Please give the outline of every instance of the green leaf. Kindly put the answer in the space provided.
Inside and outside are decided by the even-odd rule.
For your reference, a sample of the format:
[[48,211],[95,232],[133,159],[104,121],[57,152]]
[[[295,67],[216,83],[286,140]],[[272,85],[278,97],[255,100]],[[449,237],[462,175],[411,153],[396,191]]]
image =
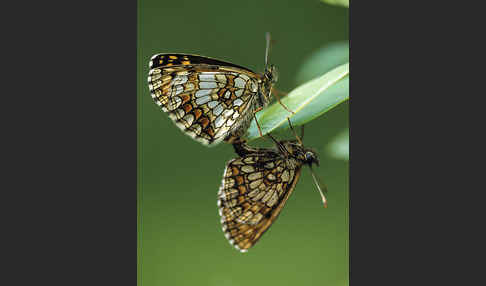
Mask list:
[[344,41],[340,42],[334,42],[326,45],[318,49],[308,56],[297,73],[296,78],[296,83],[299,85],[325,73],[331,70],[336,67],[349,62],[349,41]]
[[[294,115],[282,107],[280,103],[276,102],[256,114],[257,119],[263,134],[266,134],[270,132],[283,130],[288,128],[287,118],[290,117],[293,125],[296,126],[304,124],[330,110],[339,104],[349,99],[349,63],[346,63],[317,78],[314,79],[296,88],[280,100],[286,107],[295,112]],[[251,124],[247,132],[246,137],[249,141],[261,137],[254,119]]]
[[320,1],[328,4],[335,5],[346,7],[350,8],[349,7],[349,0],[322,0]]
[[326,151],[331,157],[342,160],[349,160],[349,129],[345,129],[338,134],[326,147]]

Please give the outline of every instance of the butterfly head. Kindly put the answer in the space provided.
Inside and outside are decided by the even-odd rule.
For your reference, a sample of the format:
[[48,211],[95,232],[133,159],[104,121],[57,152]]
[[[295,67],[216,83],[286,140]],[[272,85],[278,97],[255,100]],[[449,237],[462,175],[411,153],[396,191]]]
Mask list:
[[310,149],[306,149],[304,155],[304,162],[309,165],[316,164],[318,167],[319,165],[319,160],[316,152]]
[[264,107],[268,105],[270,103],[271,99],[271,93],[273,84],[277,82],[278,76],[277,71],[274,65],[269,65],[265,70],[262,83],[260,86],[259,96],[258,98],[259,102],[258,103],[259,107]]
[[266,69],[264,74],[265,78],[266,81],[272,84],[275,84],[278,80],[278,73],[276,68],[274,65],[270,64]]
[[286,152],[290,153],[290,155],[305,164],[312,166],[312,164],[319,166],[319,161],[317,153],[313,150],[309,148],[304,148],[299,142],[295,140],[290,140],[292,141],[284,141],[282,142]]

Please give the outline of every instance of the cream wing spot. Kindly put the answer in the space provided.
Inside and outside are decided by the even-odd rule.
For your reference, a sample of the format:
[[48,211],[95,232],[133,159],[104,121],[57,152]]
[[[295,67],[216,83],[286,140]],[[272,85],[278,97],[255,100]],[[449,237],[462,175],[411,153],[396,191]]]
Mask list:
[[201,97],[196,99],[196,103],[197,105],[201,105],[206,103],[210,100],[210,96],[203,96],[205,97]]
[[244,165],[244,164],[241,159],[242,158],[239,158],[234,160],[230,163],[233,165]]
[[220,115],[216,118],[215,123],[215,127],[218,128],[222,126],[224,122],[224,117],[223,119],[222,115]]
[[200,97],[207,96],[212,93],[212,90],[202,89],[204,90],[198,90],[195,94],[195,96],[196,98]]
[[176,96],[171,99],[167,106],[168,110],[172,111],[173,110],[177,109],[180,105],[182,103],[182,99]]
[[275,191],[273,190],[269,190],[271,191],[266,192],[261,201],[265,203],[270,199]]
[[250,165],[246,165],[242,167],[241,170],[246,173],[250,173],[255,171],[254,167]]
[[173,88],[172,96],[176,96],[180,94],[184,91],[184,89],[182,85],[179,85],[175,86],[174,90]]
[[185,86],[185,91],[191,91],[195,89],[195,85],[194,84],[190,82],[191,83],[187,83]]
[[283,182],[285,182],[289,181],[289,174],[288,170],[286,170],[282,173],[281,178]]
[[231,92],[228,90],[227,90],[224,95],[224,98],[229,99],[231,96]]
[[236,97],[240,97],[243,93],[243,89],[239,89],[235,91],[235,93]]
[[257,180],[253,181],[250,184],[250,188],[253,189],[257,188],[262,182],[262,179]]
[[277,192],[273,192],[273,194],[269,200],[268,200],[267,204],[269,207],[273,207],[277,202],[278,200],[278,196]]
[[224,109],[222,105],[220,104],[213,109],[213,113],[215,116],[219,116],[222,112]]
[[248,179],[250,180],[254,180],[258,179],[262,177],[262,173],[260,172],[256,172],[254,173],[250,173],[252,174],[248,175]]
[[231,116],[234,112],[234,110],[232,109],[227,110],[229,109],[226,110],[223,112],[223,116],[227,118]]
[[225,187],[228,188],[230,188],[234,186],[235,184],[235,180],[232,178],[228,178],[224,179],[224,183],[223,181]]
[[163,76],[160,74],[160,70],[158,73],[154,71],[155,72],[150,73],[150,74],[149,78],[153,81],[157,80],[161,80],[159,79]]
[[175,77],[172,82],[173,85],[181,85],[187,82],[188,78],[187,76],[179,75]]
[[187,126],[191,126],[194,120],[194,115],[190,114],[187,114],[187,115],[183,117],[183,120],[187,122]]
[[250,90],[253,92],[257,92],[258,90],[258,83],[254,82],[256,81],[251,81],[250,86]]
[[254,190],[248,193],[248,195],[251,199],[252,198],[258,195],[261,191],[258,189],[254,189]]
[[239,99],[241,98],[236,98],[238,99],[234,100],[233,104],[236,106],[240,106],[244,103],[243,100]]
[[211,82],[207,82],[201,81],[199,84],[200,88],[203,89],[211,89],[216,88],[218,87],[217,83],[213,81]]
[[237,200],[235,199],[229,199],[231,200],[227,200],[224,202],[225,206],[232,208],[233,207],[237,205]]
[[225,75],[219,74],[217,74],[215,75],[218,82],[226,84],[226,82],[227,80]]
[[216,133],[214,137],[216,138],[220,138],[223,139],[224,134],[226,134],[229,130],[229,128],[224,126],[222,127],[220,127],[218,132]]
[[236,77],[234,81],[235,87],[240,88],[244,88],[246,84],[246,81],[240,77]]
[[178,119],[182,118],[185,114],[184,110],[180,109],[177,109],[176,111],[177,119]]
[[235,120],[229,119],[226,121],[226,126],[232,126],[235,122]]
[[199,124],[195,124],[191,126],[195,134],[199,136],[201,132],[202,128]]
[[199,80],[202,81],[206,81],[208,82],[215,81],[215,75],[210,73],[201,73],[199,76]]
[[262,198],[265,194],[265,192],[260,190],[258,190],[258,193],[254,199],[255,200],[261,200]]
[[208,103],[208,107],[212,109],[220,103],[217,101],[212,101]]
[[267,188],[266,183],[265,185],[264,183],[260,185],[259,188],[261,191],[266,191]]
[[151,69],[149,72],[150,75],[156,74],[160,74],[161,73],[161,69],[157,69],[159,68],[155,69]]
[[162,82],[158,81],[154,81],[156,82],[152,82],[152,90],[157,89],[162,86]]
[[255,214],[250,220],[249,223],[253,225],[254,225],[258,224],[263,217],[264,216],[260,213]]

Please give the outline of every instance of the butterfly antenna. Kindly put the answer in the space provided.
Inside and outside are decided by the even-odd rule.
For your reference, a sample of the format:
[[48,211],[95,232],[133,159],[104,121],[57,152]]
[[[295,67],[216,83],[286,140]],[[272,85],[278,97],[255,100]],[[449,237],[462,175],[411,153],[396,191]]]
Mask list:
[[317,178],[313,170],[311,165],[309,164],[310,169],[311,173],[312,176],[316,186],[317,186],[318,189],[322,199],[324,206],[324,208],[327,208],[327,200],[324,194],[325,193],[327,193],[327,189],[324,184],[324,192],[322,187],[321,189],[321,185],[322,185]]
[[276,139],[269,133],[265,134],[277,145],[280,145],[280,142]]
[[266,32],[265,36],[266,38],[266,43],[265,60],[265,70],[267,69],[268,65],[269,50],[270,50],[271,37],[270,32]]
[[297,140],[302,147],[303,145],[303,143],[300,137],[298,136],[293,127],[290,120],[290,117],[287,117],[287,120],[290,128],[294,134],[297,139]]

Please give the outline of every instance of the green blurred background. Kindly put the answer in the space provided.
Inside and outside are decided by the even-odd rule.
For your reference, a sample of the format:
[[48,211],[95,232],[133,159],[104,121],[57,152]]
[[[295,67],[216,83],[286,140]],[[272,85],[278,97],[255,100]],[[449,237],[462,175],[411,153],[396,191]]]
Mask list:
[[[231,146],[223,143],[213,148],[208,148],[184,135],[152,101],[147,85],[148,61],[153,54],[172,52],[198,54],[223,60],[247,67],[261,73],[264,65],[265,32],[270,31],[275,42],[272,48],[270,58],[279,70],[278,90],[289,91],[302,82],[297,75],[305,60],[321,48],[336,42],[349,41],[349,9],[328,5],[315,0],[273,1],[173,1],[141,0],[138,9],[138,64],[137,69],[138,103],[138,286],[165,285],[348,285],[348,198],[349,190],[348,177],[349,163],[330,153],[330,142],[348,128],[348,103],[344,103],[306,125],[305,146],[314,148],[320,155],[321,166],[315,170],[328,187],[329,208],[324,209],[307,167],[303,169],[303,173],[297,186],[278,219],[255,246],[246,253],[240,253],[229,244],[222,232],[216,202],[216,195],[221,182],[225,163],[235,156]],[[277,135],[292,138],[291,133]],[[261,140],[255,140],[251,145],[259,145]]]

